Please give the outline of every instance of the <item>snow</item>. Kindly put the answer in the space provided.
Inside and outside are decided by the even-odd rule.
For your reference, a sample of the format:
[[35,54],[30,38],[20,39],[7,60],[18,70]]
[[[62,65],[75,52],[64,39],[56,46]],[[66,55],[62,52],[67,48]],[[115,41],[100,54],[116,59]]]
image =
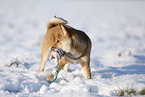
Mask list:
[[[132,0],[128,1],[111,1],[104,0],[102,1],[92,1],[87,0],[83,1],[82,0],[78,1],[66,0],[59,1],[55,0],[54,1],[26,0],[21,1],[17,0],[1,0],[0,7],[0,97],[24,97],[26,96],[33,97],[39,96],[43,97],[47,96],[54,97],[103,97],[110,96],[108,97],[116,96],[114,91],[119,88],[124,89],[122,88],[131,87],[137,89],[138,91],[145,88],[145,12],[145,2],[141,1],[136,1]],[[83,76],[83,71],[80,65],[70,65],[69,72],[63,71],[59,72],[58,79],[54,83],[50,84],[46,81],[47,76],[51,73],[55,65],[48,60],[44,72],[38,72],[40,66],[41,52],[41,44],[44,36],[46,32],[46,27],[49,20],[55,15],[59,16],[67,20],[71,26],[84,31],[92,39],[91,63],[92,79],[85,79]],[[11,62],[16,61],[16,59],[21,63],[17,66],[15,64],[10,67]]]

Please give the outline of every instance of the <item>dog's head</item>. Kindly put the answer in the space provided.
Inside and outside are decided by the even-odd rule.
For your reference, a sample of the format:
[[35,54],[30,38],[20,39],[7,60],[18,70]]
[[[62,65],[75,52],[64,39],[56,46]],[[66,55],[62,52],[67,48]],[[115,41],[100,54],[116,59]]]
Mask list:
[[53,50],[57,48],[57,49],[61,49],[66,52],[67,52],[67,53],[71,51],[71,46],[72,42],[68,32],[65,26],[63,25],[58,25],[60,29],[60,31],[56,34],[55,39],[55,41],[51,48],[51,50]]

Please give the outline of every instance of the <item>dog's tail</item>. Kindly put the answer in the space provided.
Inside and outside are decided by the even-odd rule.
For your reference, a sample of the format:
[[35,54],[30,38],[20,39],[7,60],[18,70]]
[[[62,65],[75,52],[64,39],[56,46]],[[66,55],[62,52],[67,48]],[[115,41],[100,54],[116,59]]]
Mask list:
[[49,29],[58,25],[59,24],[65,24],[69,23],[65,20],[59,17],[53,16],[55,17],[51,18],[47,26],[47,29]]

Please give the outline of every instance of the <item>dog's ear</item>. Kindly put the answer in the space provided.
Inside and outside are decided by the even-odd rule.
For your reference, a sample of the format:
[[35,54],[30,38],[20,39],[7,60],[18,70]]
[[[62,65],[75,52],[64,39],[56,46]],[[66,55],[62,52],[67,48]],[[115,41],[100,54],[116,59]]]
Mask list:
[[61,24],[59,24],[59,28],[61,29],[61,33],[64,35],[67,35],[68,33],[65,27],[66,26],[64,26]]

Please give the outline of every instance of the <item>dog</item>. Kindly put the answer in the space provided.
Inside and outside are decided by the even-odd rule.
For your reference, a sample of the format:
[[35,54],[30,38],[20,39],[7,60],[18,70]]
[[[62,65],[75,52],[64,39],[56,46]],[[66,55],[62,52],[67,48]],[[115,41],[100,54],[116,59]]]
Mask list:
[[[54,16],[56,17],[51,18],[47,26],[47,31],[42,43],[41,60],[41,65],[39,69],[39,72],[44,71],[44,67],[51,53],[54,49],[60,49],[64,51],[65,52],[65,56],[60,59],[62,60],[59,60],[59,64],[58,69],[59,71],[63,69],[67,71],[68,71],[68,68],[69,64],[81,64],[82,67],[84,72],[84,77],[87,79],[91,79],[90,61],[91,46],[92,44],[90,38],[82,31],[76,29],[70,26],[66,25],[68,22],[65,20],[59,17],[58,17]],[[52,73],[48,76],[47,80],[49,81],[53,80],[54,74]]]

